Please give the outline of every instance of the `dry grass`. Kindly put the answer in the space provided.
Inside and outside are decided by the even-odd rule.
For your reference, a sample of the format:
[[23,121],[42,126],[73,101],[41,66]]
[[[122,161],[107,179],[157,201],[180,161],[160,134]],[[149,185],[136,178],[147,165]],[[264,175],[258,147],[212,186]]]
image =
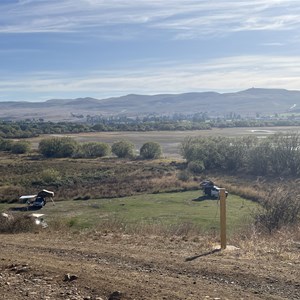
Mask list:
[[173,225],[166,225],[155,223],[151,224],[147,223],[141,223],[138,225],[127,224],[121,220],[115,219],[101,223],[98,227],[91,230],[86,230],[78,232],[83,237],[90,238],[94,240],[98,240],[105,236],[113,236],[117,238],[121,238],[125,236],[135,238],[133,239],[142,241],[145,238],[164,242],[167,240],[173,243],[191,242],[192,243],[201,243],[201,248],[210,249],[215,242],[216,238],[213,234],[205,232],[197,225],[190,223],[185,223]]
[[33,218],[28,215],[24,215],[12,214],[14,215],[9,215],[8,219],[7,217],[0,216],[0,233],[9,233],[7,234],[15,233],[34,232],[39,230],[39,228],[35,223]]
[[[46,188],[55,192],[56,201],[77,198],[108,198],[121,197],[144,193],[151,193],[163,191],[188,189],[190,185],[193,185],[193,180],[184,183],[175,176],[179,168],[169,160],[163,160],[146,161],[119,159],[115,158],[93,159],[63,159],[33,160],[25,157],[17,159],[7,156],[5,164],[0,164],[0,172],[7,175],[0,178],[0,201],[6,202],[15,201],[23,194],[35,194],[38,190]],[[56,175],[45,178],[44,170],[52,170]]]
[[230,243],[236,246],[240,247],[243,256],[250,259],[254,259],[266,257],[270,257],[273,259],[278,259],[290,263],[300,263],[300,255],[299,251],[300,247],[300,226],[299,225],[292,227],[284,227],[270,235],[257,230],[255,226],[251,227],[246,231],[238,233],[233,237],[231,238]]
[[203,230],[198,226],[194,224],[189,222],[184,222],[186,223],[166,225],[155,223],[151,224],[147,223],[140,224],[137,226],[129,226],[126,231],[127,234],[131,234],[143,236],[144,235],[158,236],[168,238],[175,237],[179,237],[183,239],[190,239],[203,234]]
[[[148,181],[148,185],[152,186],[152,192],[158,192],[173,191],[192,190],[197,189],[199,188],[199,184],[197,180],[193,180],[193,178],[187,181],[183,181],[178,179],[177,173],[173,172],[175,173],[165,176],[161,178],[152,178]],[[172,188],[170,190],[170,187],[174,187]]]
[[243,198],[257,202],[258,202],[266,196],[266,194],[262,187],[247,185],[247,183],[240,185],[242,184],[237,184],[230,183],[225,180],[217,180],[219,186],[224,187],[231,193],[239,196]]
[[[173,225],[151,224],[146,223],[137,225],[128,224],[125,220],[115,218],[101,222],[96,228],[72,231],[67,223],[58,222],[56,227],[46,229],[55,234],[69,236],[71,239],[75,232],[83,239],[101,240],[105,236],[111,236],[117,239],[124,237],[132,238],[136,241],[143,241],[145,237],[159,241],[167,241],[183,246],[182,242],[186,243],[199,244],[199,248],[210,250],[220,243],[219,236],[219,232],[203,232],[200,227],[190,223],[185,223]],[[275,260],[290,264],[300,264],[300,229],[299,225],[292,227],[286,227],[275,232],[271,235],[263,233],[257,230],[255,226],[251,226],[243,231],[237,232],[228,239],[228,245],[234,245],[240,249],[236,252],[229,252],[227,255],[255,261],[263,260],[270,261]],[[217,255],[225,255],[222,252]]]
[[0,187],[0,202],[6,202],[10,203],[17,202],[19,197],[20,194],[21,196],[24,192],[25,194],[25,188],[21,186],[17,185],[4,185]]
[[73,226],[76,226],[76,219],[72,218],[65,220],[61,219],[52,221],[51,225],[47,231],[64,233],[77,232],[91,236],[95,235],[120,234],[140,236],[153,236],[162,237],[166,238],[177,237],[190,240],[196,237],[203,236],[208,236],[207,231],[205,234],[201,227],[190,222],[186,222],[177,224],[170,224],[168,225],[155,222],[151,223],[145,222],[140,222],[137,224],[128,223],[125,219],[121,219],[116,217],[104,220],[91,228],[77,229],[73,230]]
[[264,198],[261,202],[259,209],[254,217],[257,226],[262,230],[267,230],[267,232],[271,233],[280,229],[285,226],[293,226],[299,222],[300,210],[300,198],[296,191],[290,186],[288,187],[281,187],[273,188]]
[[[263,180],[259,181],[256,177],[251,178],[239,176],[229,176],[225,174],[213,174],[207,177],[220,187],[224,187],[231,194],[237,195],[243,198],[257,202],[260,202],[267,194],[267,189],[274,185],[273,184],[267,183]],[[203,179],[207,179],[205,176]]]

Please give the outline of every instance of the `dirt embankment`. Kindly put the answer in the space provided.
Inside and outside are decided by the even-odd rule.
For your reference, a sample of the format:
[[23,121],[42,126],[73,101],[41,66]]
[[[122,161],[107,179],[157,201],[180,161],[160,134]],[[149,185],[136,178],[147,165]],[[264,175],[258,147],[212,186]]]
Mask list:
[[122,299],[227,299],[300,299],[300,268],[299,249],[295,248],[292,258],[283,258],[270,253],[262,256],[250,255],[243,249],[232,251],[211,251],[209,244],[198,241],[186,241],[181,238],[166,239],[155,237],[145,237],[118,235],[101,235],[97,236],[63,235],[44,233],[36,234],[1,235],[0,244],[0,299],[18,300],[23,299],[71,299],[75,300],[84,299],[109,299],[113,300]]

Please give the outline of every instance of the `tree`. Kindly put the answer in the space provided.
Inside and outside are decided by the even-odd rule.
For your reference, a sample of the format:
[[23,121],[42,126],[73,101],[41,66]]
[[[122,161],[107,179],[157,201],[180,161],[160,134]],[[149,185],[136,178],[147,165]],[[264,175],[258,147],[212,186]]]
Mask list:
[[247,170],[254,175],[264,175],[268,174],[270,167],[270,149],[272,146],[267,138],[266,140],[260,141],[259,141],[257,145],[254,146],[248,150],[247,163]]
[[39,144],[39,151],[43,156],[48,157],[57,157],[55,158],[64,157],[70,157],[75,154],[78,147],[78,143],[74,140],[72,138],[66,137],[61,138],[55,137],[53,138],[49,138],[42,140]]
[[153,159],[158,158],[161,156],[162,152],[160,144],[156,142],[147,142],[141,147],[140,152],[140,156],[144,159]]
[[11,151],[12,145],[13,145],[13,141],[12,140],[4,139],[0,138],[0,151]]
[[222,138],[216,137],[202,137],[196,138],[188,137],[181,143],[181,152],[183,156],[188,162],[195,161],[201,161],[206,169],[221,168],[224,164],[224,143]]
[[11,152],[15,154],[23,154],[29,152],[30,148],[30,143],[26,141],[20,141],[13,143],[11,147]]
[[297,132],[292,132],[288,134],[278,133],[270,137],[269,139],[273,146],[269,148],[270,156],[271,163],[274,174],[281,176],[287,174],[295,176],[299,174],[300,154],[300,148],[299,150],[300,142],[300,134]]
[[223,164],[224,162],[223,169],[231,171],[236,171],[244,167],[249,156],[249,151],[256,145],[258,140],[257,137],[253,137],[249,137],[233,138],[224,138],[223,141],[219,146],[222,150],[224,157]]
[[189,136],[183,140],[183,141],[180,146],[180,152],[184,159],[185,158],[188,162],[193,160],[194,158],[194,146],[196,143],[195,139]]
[[112,151],[117,157],[122,158],[129,158],[134,156],[134,144],[126,140],[123,140],[113,143],[112,147]]
[[105,143],[99,142],[88,142],[80,145],[79,149],[79,153],[84,157],[101,157],[109,155],[111,150],[109,145]]
[[205,167],[202,161],[196,160],[198,161],[192,161],[188,163],[188,170],[190,171],[194,174],[201,174],[205,169]]

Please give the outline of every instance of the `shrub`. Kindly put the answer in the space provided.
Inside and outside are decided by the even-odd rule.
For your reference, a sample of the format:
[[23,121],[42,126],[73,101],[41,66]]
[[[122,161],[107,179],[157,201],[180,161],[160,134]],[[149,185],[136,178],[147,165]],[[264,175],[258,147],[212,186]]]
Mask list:
[[0,233],[14,233],[27,232],[31,232],[37,230],[37,227],[34,221],[30,216],[26,215],[12,215],[7,218],[5,217],[0,216],[1,221],[0,224]]
[[140,152],[140,156],[144,159],[153,159],[158,158],[161,156],[162,152],[160,144],[156,142],[147,142],[141,147]]
[[191,175],[189,171],[187,170],[182,170],[184,171],[180,171],[177,175],[177,178],[182,181],[186,182],[190,179]]
[[256,175],[266,175],[270,170],[270,159],[271,161],[270,152],[270,148],[272,147],[268,140],[266,141],[260,142],[260,144],[248,150],[248,162],[247,160],[248,168],[249,172]]
[[13,141],[11,140],[2,139],[1,137],[0,142],[0,151],[10,151],[12,147],[13,143]]
[[109,155],[111,150],[109,145],[105,143],[99,142],[86,142],[88,143],[84,143],[79,146],[79,156],[86,157],[86,158],[91,157],[101,157]]
[[43,183],[47,184],[51,184],[56,183],[61,180],[61,177],[59,171],[55,170],[50,168],[51,169],[46,169],[42,171],[40,175],[40,179]]
[[12,144],[11,148],[11,152],[15,154],[23,154],[29,152],[30,148],[30,143],[26,141],[18,141],[20,142],[16,142]]
[[277,188],[268,194],[267,196],[261,204],[261,207],[255,216],[256,221],[256,225],[265,229],[270,233],[275,230],[277,230],[284,226],[293,225],[299,221],[300,207],[300,201],[299,196],[295,193],[294,189],[284,190],[281,188]]
[[205,167],[203,161],[202,161],[196,160],[198,161],[192,161],[188,163],[188,170],[195,174],[201,174],[205,169]]
[[112,147],[112,151],[117,157],[122,158],[129,158],[134,156],[134,144],[133,144],[130,142],[125,140],[121,140],[123,141],[120,141],[113,143]]
[[18,201],[19,196],[23,194],[25,191],[24,187],[20,186],[21,185],[13,184],[13,183],[10,185],[4,185],[0,186],[0,201],[3,202],[14,202]]
[[54,137],[56,138],[49,138],[42,140],[39,144],[39,151],[43,156],[48,157],[57,157],[55,158],[64,157],[70,157],[75,154],[78,147],[78,143],[71,138],[67,137],[60,138]]

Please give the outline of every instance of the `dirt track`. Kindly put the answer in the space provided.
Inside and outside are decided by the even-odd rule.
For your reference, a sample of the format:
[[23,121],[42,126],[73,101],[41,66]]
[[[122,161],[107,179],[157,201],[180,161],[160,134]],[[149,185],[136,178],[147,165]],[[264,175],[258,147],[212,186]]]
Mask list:
[[[300,259],[291,260],[278,258],[268,254],[257,257],[248,255],[243,249],[234,251],[210,252],[212,248],[203,242],[186,241],[181,238],[166,239],[155,237],[144,237],[117,235],[81,236],[76,234],[63,236],[44,233],[36,234],[0,235],[0,250],[0,299],[14,300],[19,299],[110,299],[193,299],[300,299]],[[79,277],[72,280],[64,280],[68,273]],[[120,291],[115,298],[109,295],[116,291]]]

